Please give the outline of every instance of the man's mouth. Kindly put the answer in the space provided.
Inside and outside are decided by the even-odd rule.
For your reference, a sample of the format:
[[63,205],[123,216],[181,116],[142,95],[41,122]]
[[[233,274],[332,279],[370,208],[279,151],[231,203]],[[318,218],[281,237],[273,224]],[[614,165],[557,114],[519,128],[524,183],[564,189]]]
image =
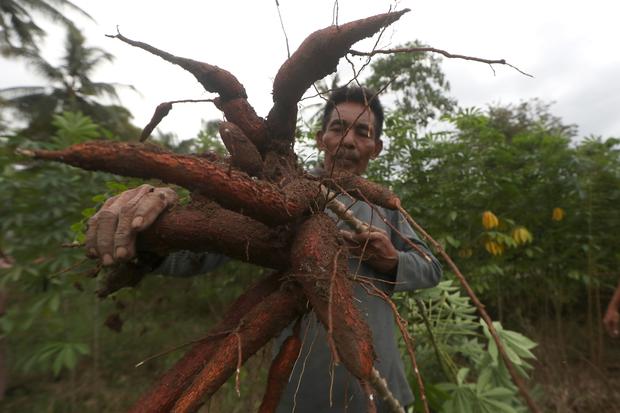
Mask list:
[[359,158],[356,152],[352,151],[343,151],[341,150],[336,154],[335,159],[338,161],[343,161],[356,162]]

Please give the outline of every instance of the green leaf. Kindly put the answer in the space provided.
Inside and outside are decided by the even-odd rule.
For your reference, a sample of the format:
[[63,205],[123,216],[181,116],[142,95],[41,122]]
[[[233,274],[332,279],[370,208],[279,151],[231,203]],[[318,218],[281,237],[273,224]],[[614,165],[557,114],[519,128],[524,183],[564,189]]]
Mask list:
[[93,207],[89,208],[83,209],[81,213],[83,217],[88,218],[89,218],[97,212],[96,208],[92,208]]
[[459,384],[463,384],[470,370],[469,368],[460,368],[457,374],[457,383]]
[[60,302],[61,298],[60,294],[56,293],[57,294],[52,295],[49,301],[48,307],[51,311],[56,312],[58,312],[60,306]]
[[454,238],[450,235],[446,235],[445,239],[452,247],[456,248],[460,247],[461,243],[461,242]]

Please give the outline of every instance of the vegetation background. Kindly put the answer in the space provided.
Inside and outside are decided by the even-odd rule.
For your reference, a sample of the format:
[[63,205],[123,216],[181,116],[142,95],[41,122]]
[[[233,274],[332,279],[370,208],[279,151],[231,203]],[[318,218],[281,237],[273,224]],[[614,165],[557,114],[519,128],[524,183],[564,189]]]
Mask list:
[[[578,136],[576,126],[554,115],[551,104],[537,100],[477,108],[463,108],[449,95],[449,85],[436,56],[403,54],[375,60],[363,82],[377,89],[396,76],[384,99],[388,104],[385,154],[371,166],[369,177],[390,186],[400,195],[407,210],[448,250],[498,323],[504,343],[545,411],[572,412],[612,411],[620,402],[620,350],[602,331],[601,317],[620,275],[620,140],[614,137]],[[97,298],[98,279],[91,277],[95,263],[85,259],[81,250],[66,245],[83,239],[84,222],[106,198],[141,182],[101,173],[89,173],[63,165],[29,161],[14,154],[17,147],[57,148],[92,139],[134,140],[140,130],[120,101],[110,105],[118,86],[93,80],[94,68],[114,58],[104,50],[93,48],[63,12],[74,8],[69,1],[0,1],[0,50],[5,57],[24,61],[47,80],[45,86],[0,89],[0,407],[5,412],[71,412],[124,411],[183,351],[182,347],[203,336],[234,298],[264,270],[233,262],[211,274],[184,280],[149,276],[136,288],[123,289],[103,300]],[[472,412],[525,411],[473,307],[449,273],[437,288],[394,297],[416,340],[416,349],[432,408],[436,411]],[[272,352],[267,348],[242,368],[240,398],[232,381],[216,394],[204,410],[246,412],[258,406]],[[171,134],[155,136],[158,143],[181,152],[222,151],[217,135],[217,121],[205,121],[203,130],[193,139],[181,141]],[[59,62],[46,62],[37,46],[44,33],[37,20],[49,18],[66,29],[65,54]],[[317,125],[317,107],[307,107],[300,122],[300,151],[307,154]],[[346,80],[331,77],[316,86],[323,91]],[[428,129],[430,122],[441,121],[441,127]]]

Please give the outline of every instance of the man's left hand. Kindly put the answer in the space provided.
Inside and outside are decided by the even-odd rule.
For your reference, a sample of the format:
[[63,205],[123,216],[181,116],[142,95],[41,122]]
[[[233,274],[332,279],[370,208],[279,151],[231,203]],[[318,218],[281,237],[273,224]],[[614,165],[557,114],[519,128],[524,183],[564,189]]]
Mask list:
[[373,230],[361,233],[355,233],[344,230],[340,231],[344,239],[348,244],[350,252],[355,256],[360,257],[369,265],[374,269],[382,273],[391,274],[395,273],[398,263],[398,253],[387,234],[383,231],[378,229],[371,229]]

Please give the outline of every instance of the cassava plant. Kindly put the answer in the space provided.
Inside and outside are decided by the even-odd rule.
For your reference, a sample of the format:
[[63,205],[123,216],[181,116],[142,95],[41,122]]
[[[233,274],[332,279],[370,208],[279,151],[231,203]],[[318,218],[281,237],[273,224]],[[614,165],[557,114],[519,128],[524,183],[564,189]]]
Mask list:
[[[144,395],[132,407],[131,412],[192,412],[214,393],[246,360],[307,311],[308,303],[326,329],[333,356],[357,378],[368,396],[374,393],[387,400],[394,411],[403,411],[373,367],[375,357],[370,330],[352,298],[352,281],[347,267],[348,254],[334,222],[323,211],[327,207],[339,210],[332,198],[334,193],[346,193],[368,203],[403,212],[398,197],[387,189],[356,175],[329,172],[317,178],[305,174],[293,149],[299,100],[311,85],[335,70],[340,58],[348,54],[373,56],[377,51],[364,53],[351,50],[352,45],[398,20],[407,10],[401,10],[326,28],[311,34],[280,68],[273,83],[273,106],[266,118],[258,116],[248,101],[244,87],[230,72],[213,65],[172,55],[147,44],[129,39],[119,33],[112,37],[156,55],[190,72],[206,90],[219,95],[212,101],[223,113],[227,121],[220,124],[220,134],[230,157],[179,155],[147,143],[94,141],[75,145],[60,151],[25,151],[21,153],[40,159],[59,161],[85,169],[103,171],[139,178],[156,179],[183,187],[193,193],[189,205],[175,207],[161,216],[155,224],[138,237],[138,250],[164,255],[180,250],[215,252],[276,270],[239,297],[206,339],[199,342]],[[299,350],[299,338],[295,335],[284,344],[272,365],[261,412],[273,411]],[[169,111],[173,102],[167,102],[159,106],[140,140],[144,139]],[[136,264],[128,264],[114,272],[137,283],[143,270]],[[369,230],[342,211],[341,215],[359,231]],[[522,384],[517,383],[532,410],[537,410]],[[495,334],[497,344],[508,369],[510,365]],[[375,411],[373,397],[367,397],[369,411]],[[507,64],[502,60],[494,61],[457,56],[485,62]],[[390,51],[396,53],[421,51],[410,48]],[[423,403],[425,399],[422,382],[418,376]],[[452,264],[439,245],[430,241]],[[409,342],[408,349],[414,363],[413,348]],[[407,328],[401,327],[404,337],[408,340]],[[422,49],[452,56],[436,49]],[[490,332],[495,333],[487,316]],[[411,220],[421,234],[427,235]],[[481,305],[474,299],[479,309],[485,314]]]

